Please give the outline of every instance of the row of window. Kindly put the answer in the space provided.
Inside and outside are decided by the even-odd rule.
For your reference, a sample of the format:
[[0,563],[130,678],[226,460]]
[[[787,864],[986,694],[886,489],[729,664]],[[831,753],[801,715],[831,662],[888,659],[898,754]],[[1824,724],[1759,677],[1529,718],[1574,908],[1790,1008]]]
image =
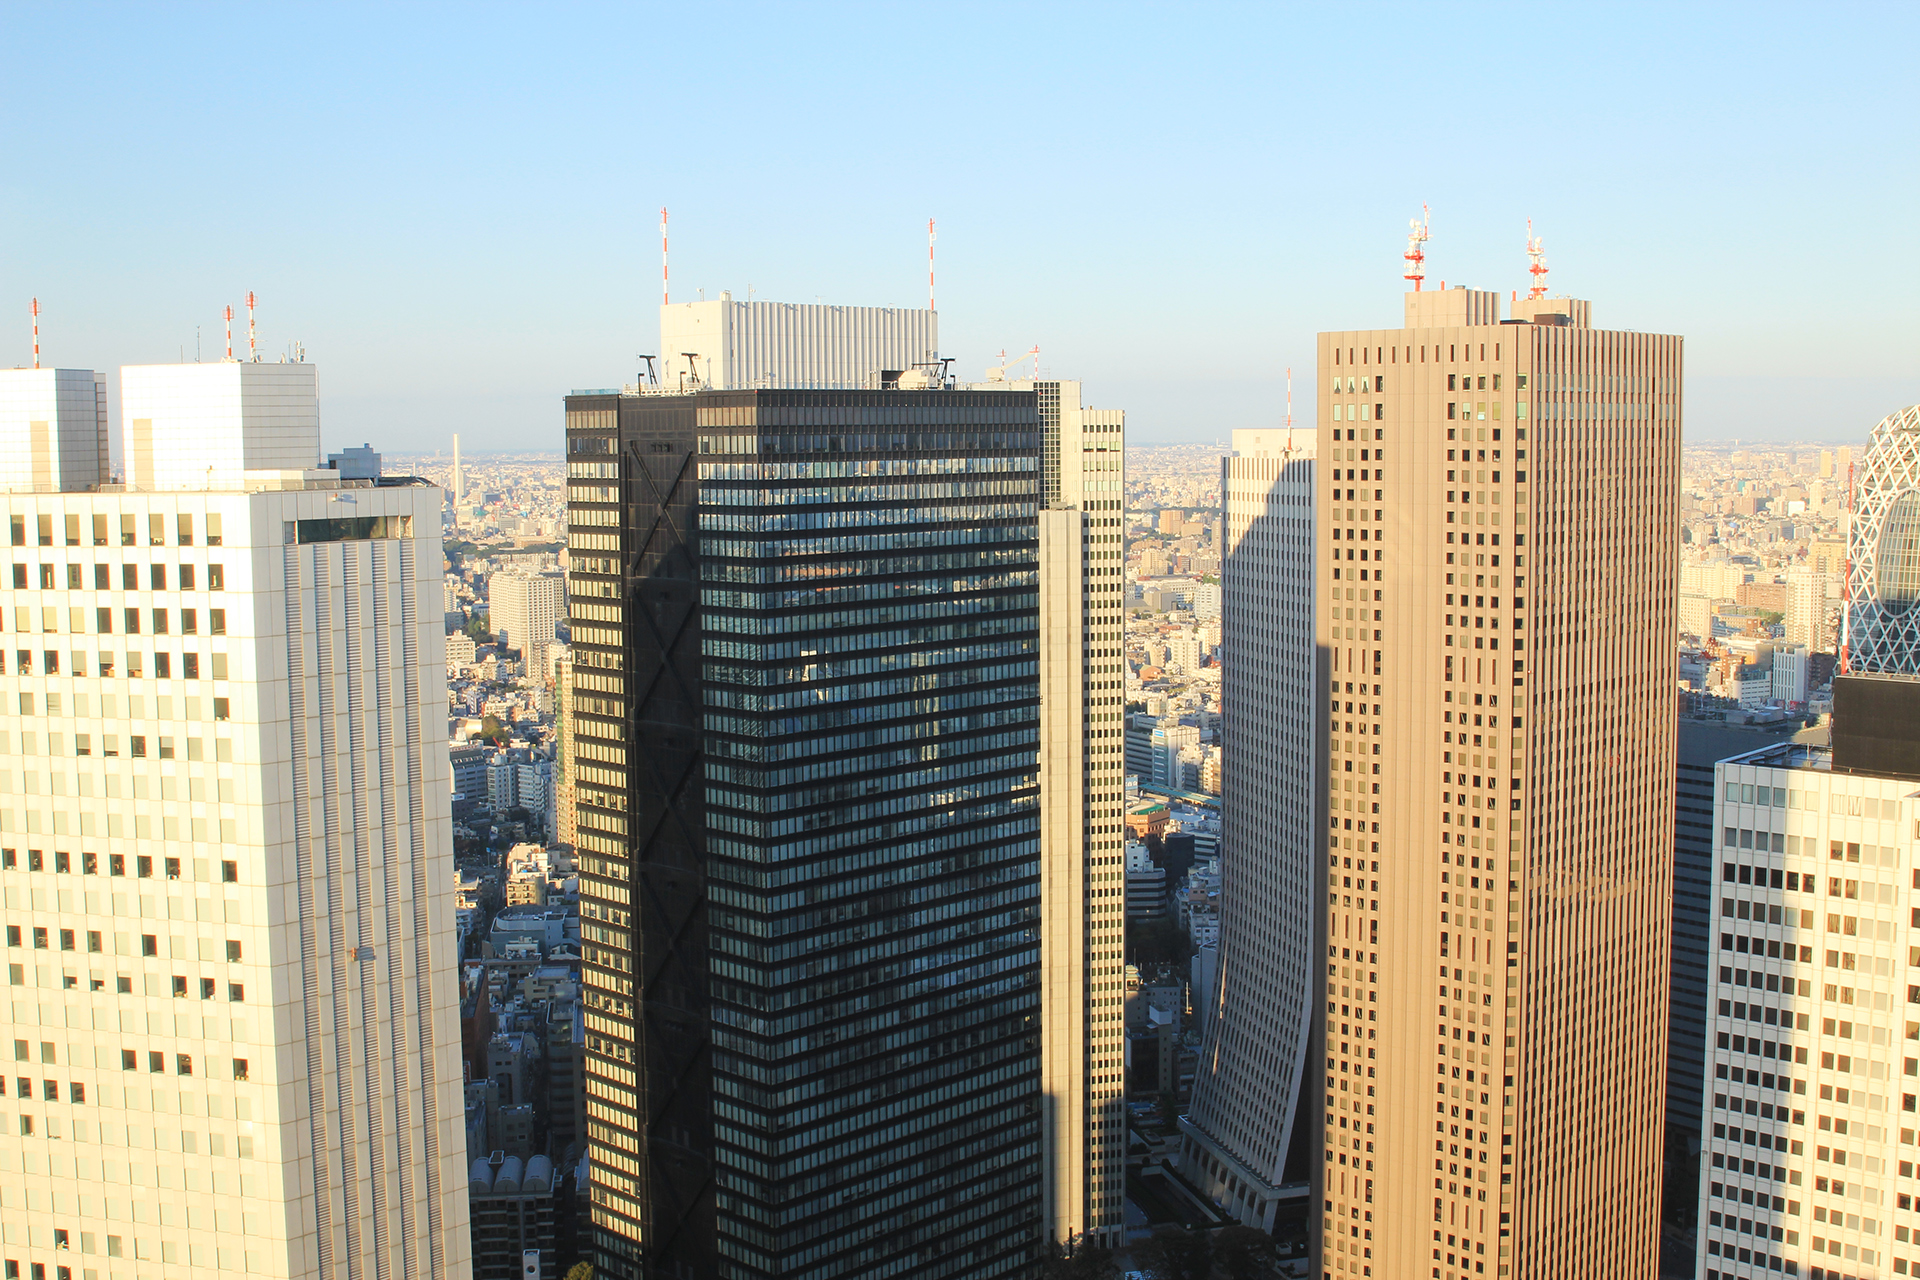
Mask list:
[[[197,590],[198,565],[180,562],[174,577],[177,589],[184,591]],[[148,588],[153,591],[168,591],[168,565],[155,563],[149,565]],[[92,590],[113,590],[110,564],[96,563],[92,567]],[[35,576],[39,589],[52,590],[57,588],[55,564],[39,563]],[[137,564],[121,564],[120,590],[136,591],[141,589]],[[224,591],[224,571],[222,563],[206,564],[206,591]],[[64,587],[68,590],[84,590],[82,564],[70,563],[65,566]],[[15,562],[12,566],[12,584],[15,590],[29,590],[29,565]]]
[[[53,934],[47,926],[31,926],[32,947],[44,951],[52,948]],[[71,952],[78,950],[78,935],[76,930],[61,928],[57,930],[60,951]],[[9,947],[25,946],[26,935],[21,926],[7,925],[6,930],[6,942]],[[87,953],[103,953],[103,934],[99,931],[89,930],[85,932]],[[236,940],[227,940],[225,944],[226,960],[232,964],[242,961],[242,943]],[[142,934],[142,956],[158,956],[157,935]],[[184,994],[183,978],[175,977],[176,995]],[[167,859],[171,863],[177,863],[177,859]]]
[[[118,523],[119,546],[140,546],[138,515],[121,512]],[[146,519],[146,545],[167,546],[166,516],[151,512]],[[193,546],[195,539],[195,516],[191,513],[178,513],[175,522],[176,546]],[[53,514],[40,514],[34,518],[38,546],[56,546]],[[64,543],[68,546],[82,546],[82,516],[71,512],[63,520]],[[96,513],[91,515],[92,546],[109,546],[109,514]],[[222,545],[222,513],[210,511],[205,518],[205,546]],[[11,546],[28,546],[27,515],[10,515]]]
[[[29,849],[25,851],[25,870],[33,872],[48,870],[46,855],[43,850]],[[59,874],[72,873],[74,863],[70,852],[52,851],[52,871]],[[0,870],[20,869],[20,852],[14,848],[0,848]],[[99,873],[99,855],[91,852],[81,852],[79,865],[81,874],[92,875]],[[135,868],[139,878],[150,878],[154,875],[155,859],[147,855],[135,855]],[[181,879],[181,858],[166,857],[160,860],[167,880]],[[108,874],[112,876],[126,876],[126,855],[111,853],[108,857]],[[224,883],[239,883],[237,860],[221,860],[221,878]]]
[[[42,609],[41,625],[34,627],[30,609],[15,607],[13,631],[23,634],[36,633],[59,634],[58,611],[50,607]],[[127,607],[122,610],[120,630],[123,635],[139,635],[143,633],[143,612],[140,608]],[[149,633],[157,636],[172,634],[169,609],[152,608],[149,615]],[[95,611],[94,633],[104,635],[115,634],[113,609],[99,606]],[[191,608],[178,609],[180,635],[199,635],[198,610]],[[227,634],[225,609],[209,609],[207,634],[218,636]],[[72,634],[84,634],[84,612],[75,608],[70,614],[68,631]]]

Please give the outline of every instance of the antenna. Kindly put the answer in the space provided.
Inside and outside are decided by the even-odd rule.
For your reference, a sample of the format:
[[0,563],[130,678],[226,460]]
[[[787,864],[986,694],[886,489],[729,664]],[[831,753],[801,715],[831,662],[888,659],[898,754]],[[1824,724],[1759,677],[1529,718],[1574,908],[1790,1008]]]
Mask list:
[[660,213],[660,220],[662,255],[662,306],[668,305],[669,300],[668,251],[668,209],[662,206]]
[[1407,267],[1403,278],[1413,283],[1414,291],[1419,292],[1423,289],[1425,255],[1421,246],[1429,239],[1429,227],[1430,219],[1427,205],[1423,204],[1422,218],[1410,221],[1410,231],[1408,237],[1408,248],[1404,256]]
[[928,224],[928,233],[929,297],[928,310],[935,310],[935,275],[934,242],[936,237],[935,232],[935,220],[929,217]]
[[30,311],[31,316],[33,368],[37,370],[40,366],[40,349],[38,319],[41,310],[36,297],[31,300]]
[[224,316],[226,324],[226,346],[225,361],[233,362],[232,331],[233,307],[229,303],[224,310]]
[[1529,299],[1537,299],[1545,296],[1547,292],[1545,280],[1549,269],[1545,264],[1541,237],[1533,235],[1533,225],[1530,218],[1527,224],[1528,228],[1527,251],[1530,261],[1529,271],[1534,280],[1529,293]]
[[248,345],[250,362],[259,363],[256,340],[255,319],[255,296],[253,291],[249,290],[246,297],[246,304],[248,315]]
[[1290,452],[1292,445],[1293,415],[1292,407],[1291,371],[1290,366],[1286,371],[1286,410],[1285,425],[1288,439],[1287,448]]

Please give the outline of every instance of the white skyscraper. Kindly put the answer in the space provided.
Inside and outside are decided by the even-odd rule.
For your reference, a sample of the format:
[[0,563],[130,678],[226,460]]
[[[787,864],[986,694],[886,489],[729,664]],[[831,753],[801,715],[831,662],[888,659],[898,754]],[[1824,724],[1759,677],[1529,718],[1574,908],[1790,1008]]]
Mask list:
[[665,386],[684,389],[743,389],[757,387],[834,388],[880,387],[882,374],[898,375],[937,367],[938,313],[923,309],[856,307],[765,302],[737,302],[725,291],[716,300],[670,304],[660,307],[661,347],[659,375]]
[[1770,1274],[1825,1280],[1920,1275],[1920,1215],[1913,1197],[1920,1066],[1920,988],[1912,984],[1920,930],[1920,681],[1903,675],[1838,678],[1832,747],[1782,742],[1721,762],[1715,770],[1715,977],[1707,1024],[1697,1277],[1725,1280]]
[[12,1066],[0,1112],[0,1252],[6,1274],[92,1280],[154,1276],[465,1277],[469,1274],[440,611],[439,491],[425,486],[354,484],[313,468],[319,441],[312,366],[219,364],[124,371],[131,482],[123,492],[6,492],[10,571],[0,612],[0,911],[6,933],[6,1001],[0,1005]]
[[1311,602],[1314,595],[1314,433],[1236,429],[1232,456],[1222,461],[1225,533],[1221,591],[1223,817],[1220,942],[1213,989],[1193,995],[1209,1007],[1191,1109],[1182,1122],[1181,1167],[1188,1177],[1246,1224],[1272,1229],[1309,1041],[1316,990],[1313,936],[1317,874],[1318,677]]

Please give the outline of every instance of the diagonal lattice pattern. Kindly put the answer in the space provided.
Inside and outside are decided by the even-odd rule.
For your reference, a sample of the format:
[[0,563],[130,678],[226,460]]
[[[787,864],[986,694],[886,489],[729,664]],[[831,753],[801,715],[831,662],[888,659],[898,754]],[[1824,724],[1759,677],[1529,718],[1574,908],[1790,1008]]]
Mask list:
[[1920,587],[1920,404],[1886,416],[1871,432],[1868,450],[1854,485],[1848,540],[1848,669],[1858,672],[1920,674],[1920,608],[1914,608],[1916,587]]

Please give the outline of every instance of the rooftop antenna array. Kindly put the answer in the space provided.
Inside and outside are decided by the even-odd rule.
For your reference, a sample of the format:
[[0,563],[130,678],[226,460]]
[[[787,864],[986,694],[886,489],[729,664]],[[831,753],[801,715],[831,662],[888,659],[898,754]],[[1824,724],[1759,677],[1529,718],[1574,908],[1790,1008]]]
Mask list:
[[224,315],[226,327],[226,343],[225,362],[233,362],[232,330],[233,308],[229,303],[224,310]]
[[928,270],[929,297],[928,310],[935,310],[935,269],[934,244],[936,236],[935,231],[935,220],[929,217],[928,224]]
[[1405,280],[1411,281],[1416,292],[1423,289],[1425,256],[1422,246],[1429,238],[1429,208],[1423,203],[1422,218],[1409,221],[1408,249],[1403,256],[1406,263]]
[[256,340],[255,317],[255,293],[249,289],[246,296],[246,304],[248,316],[248,337],[249,363],[259,363]]
[[1531,218],[1528,223],[1527,251],[1530,261],[1529,272],[1534,280],[1529,292],[1529,299],[1537,299],[1546,296],[1547,290],[1545,280],[1549,269],[1544,262],[1544,251],[1541,238],[1534,235]]
[[32,335],[32,367],[36,370],[40,368],[40,347],[38,321],[40,310],[36,296],[31,302],[30,308]]
[[1293,421],[1291,379],[1291,371],[1290,366],[1286,371],[1286,407],[1285,426],[1287,434],[1286,450],[1291,452],[1293,445],[1292,441]]
[[662,255],[662,306],[668,305],[669,299],[668,252],[668,209],[662,206],[660,213],[660,220]]

